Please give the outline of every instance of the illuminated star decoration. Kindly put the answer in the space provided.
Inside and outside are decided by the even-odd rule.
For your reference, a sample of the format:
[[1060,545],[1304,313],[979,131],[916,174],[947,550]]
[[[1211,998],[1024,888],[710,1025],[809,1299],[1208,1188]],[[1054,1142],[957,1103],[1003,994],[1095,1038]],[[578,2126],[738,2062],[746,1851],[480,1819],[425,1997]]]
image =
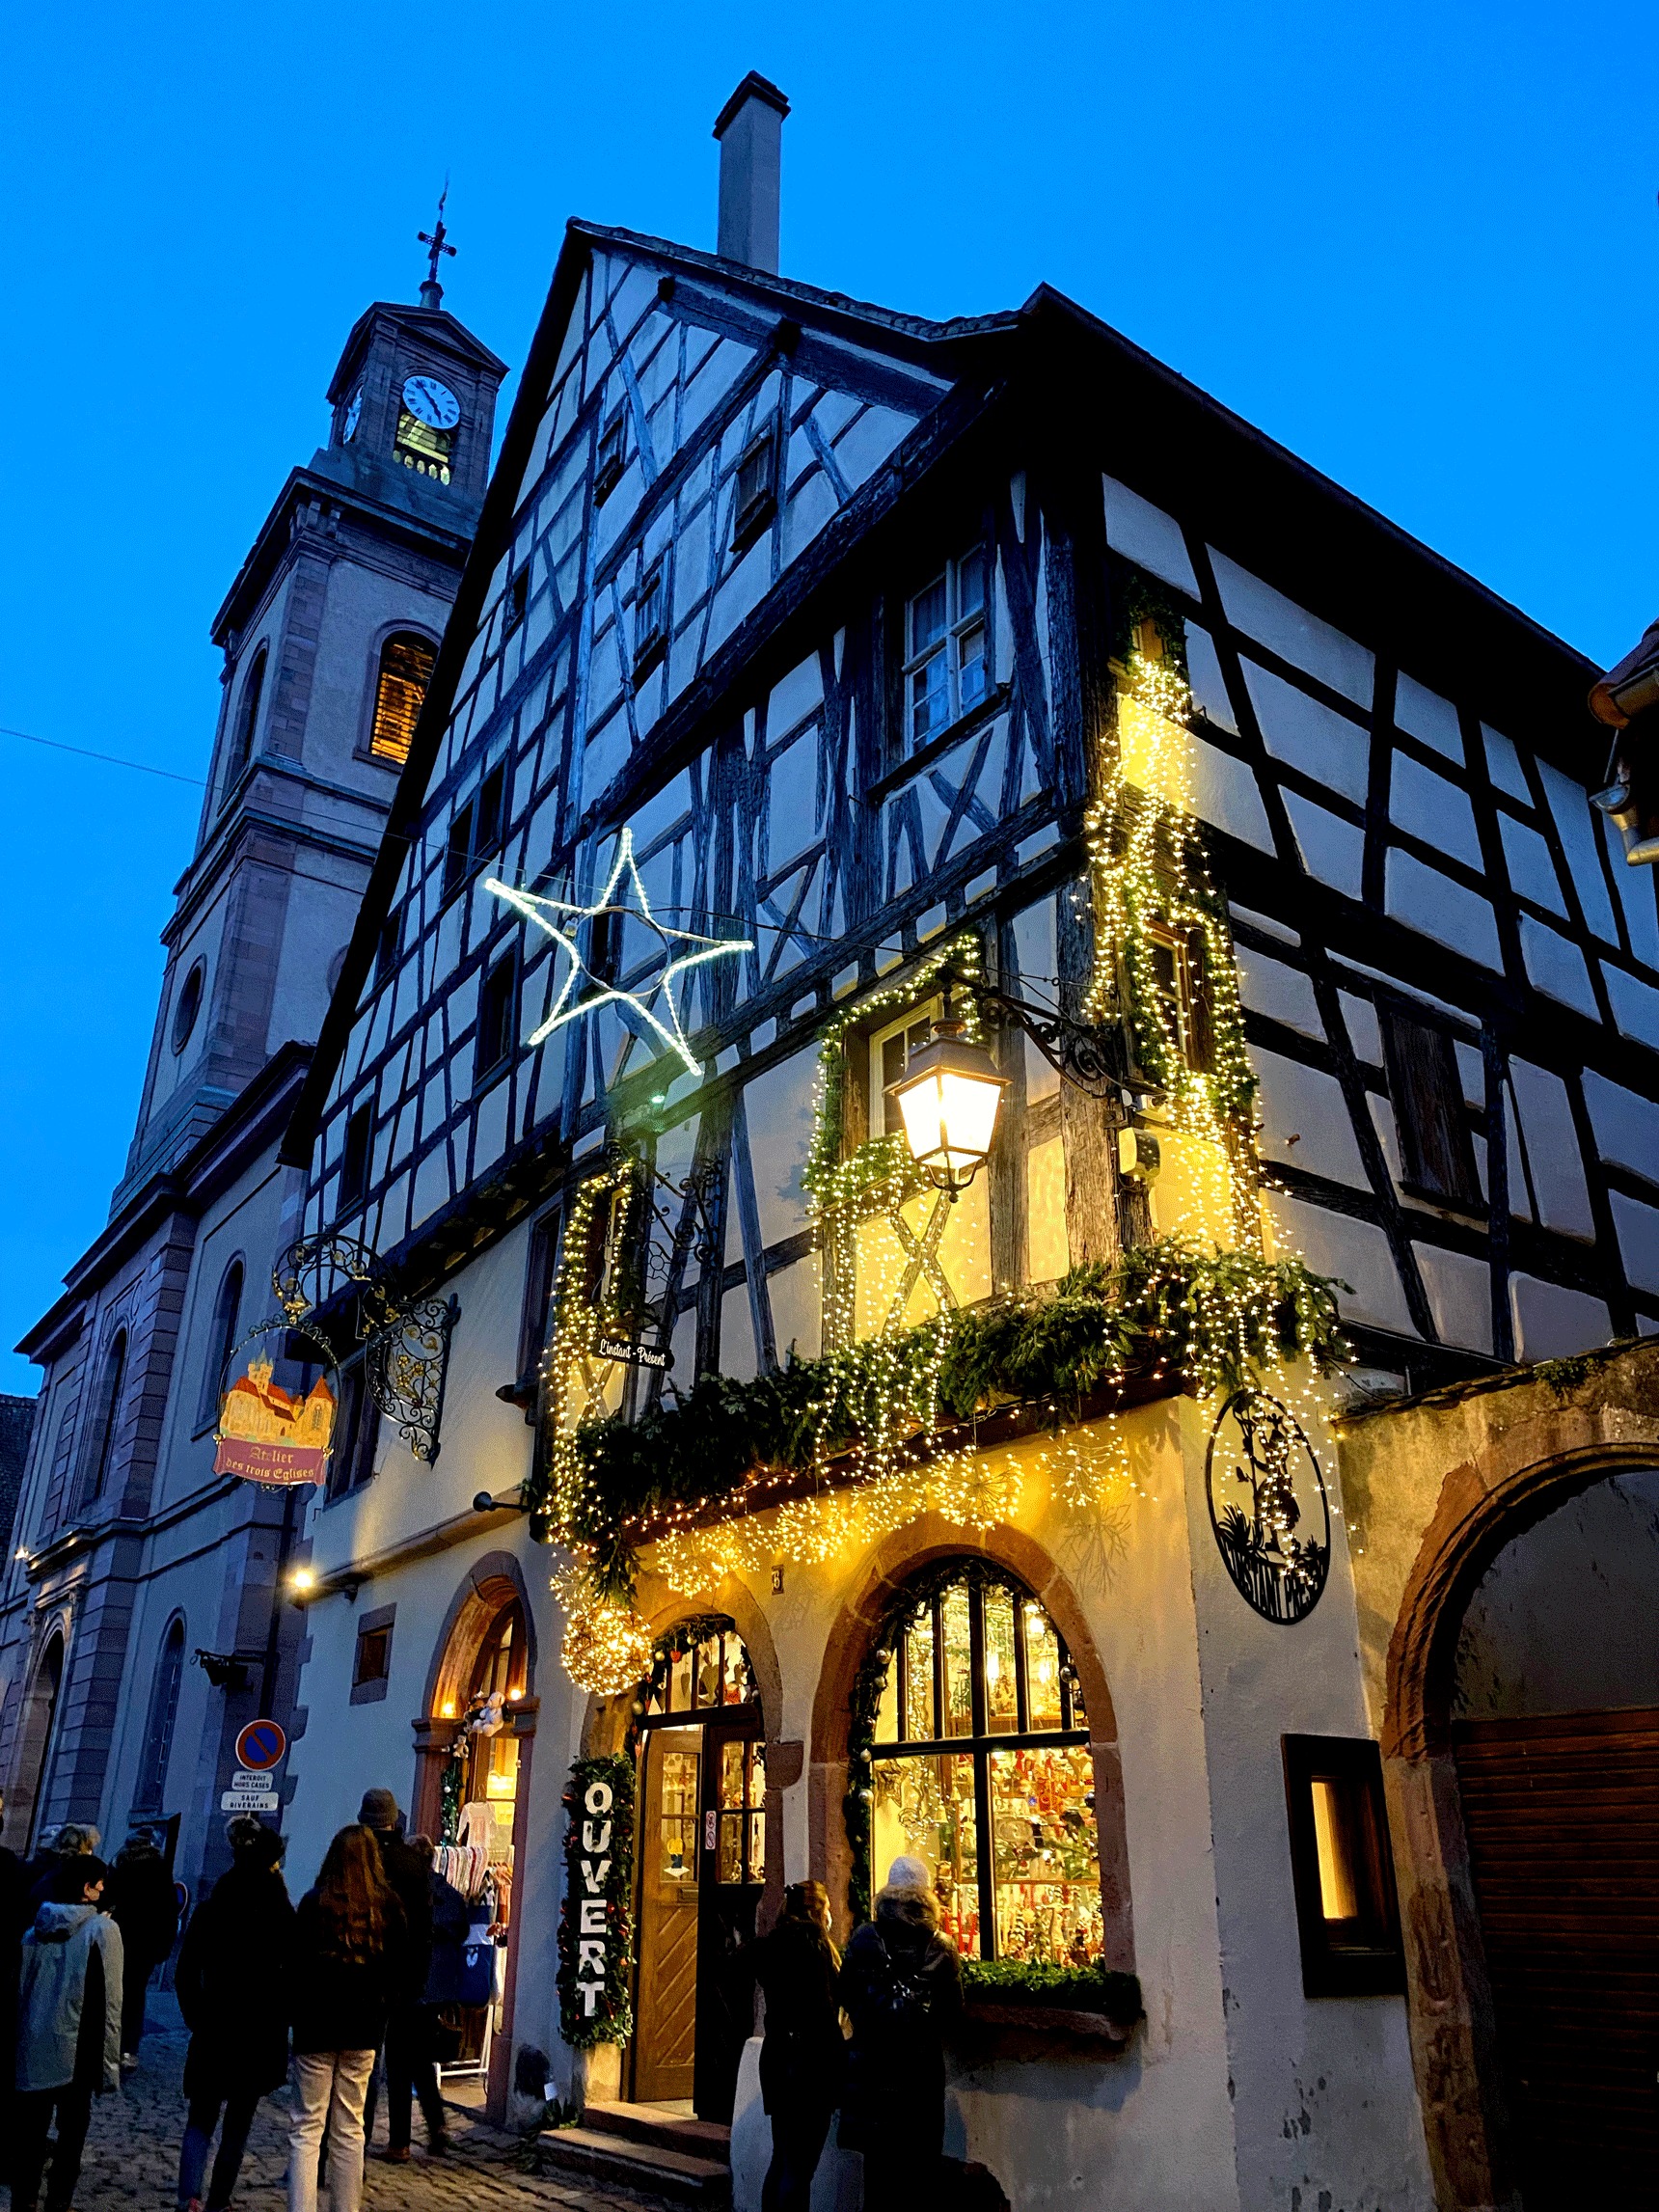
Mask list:
[[[720,940],[667,926],[655,918],[634,857],[632,830],[622,829],[610,876],[596,900],[588,905],[533,894],[489,878],[483,887],[520,912],[568,952],[572,963],[544,1021],[527,1041],[535,1048],[562,1025],[612,1002],[630,1008],[694,1077],[701,1073],[682,1027],[671,986],[677,975],[718,958],[753,949],[750,941]],[[587,969],[573,932],[577,924],[606,914],[618,914],[641,922],[662,940],[665,963],[657,976],[637,993],[607,985],[577,1000],[573,995]],[[635,903],[626,903],[613,896],[625,876]],[[647,1003],[660,997],[666,1020]]]

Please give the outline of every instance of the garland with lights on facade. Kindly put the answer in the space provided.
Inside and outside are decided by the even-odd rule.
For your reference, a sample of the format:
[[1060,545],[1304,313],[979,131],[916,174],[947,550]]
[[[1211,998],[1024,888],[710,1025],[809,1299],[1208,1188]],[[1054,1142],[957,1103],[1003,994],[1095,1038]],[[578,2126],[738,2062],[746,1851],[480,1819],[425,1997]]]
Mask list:
[[612,1754],[576,1760],[562,1800],[567,1815],[564,1895],[558,1936],[558,1964],[557,1979],[562,2039],[574,2049],[627,2041],[633,2032],[631,1986],[633,1956],[632,1910],[635,1767],[630,1757]]
[[[565,1640],[565,1667],[582,1686],[612,1694],[644,1679],[657,1653],[631,1607],[639,1543],[649,1540],[657,1568],[674,1588],[708,1589],[725,1572],[786,1559],[813,1565],[852,1539],[866,1543],[934,1509],[961,1527],[990,1528],[1017,1510],[1019,1473],[970,1449],[925,1457],[926,1440],[940,1427],[1008,1404],[1044,1403],[1056,1431],[1076,1419],[1088,1392],[1139,1376],[1203,1396],[1253,1385],[1301,1359],[1322,1374],[1349,1357],[1330,1281],[1292,1262],[1170,1238],[1070,1273],[1052,1293],[1015,1293],[745,1381],[708,1376],[676,1407],[657,1406],[632,1425],[618,1416],[582,1423],[569,1441],[583,1472],[570,1490],[576,1518],[559,1532],[586,1576],[584,1620],[601,1618],[596,1641]],[[763,1469],[818,1470],[848,1450],[859,1460],[852,1487],[786,1503],[757,1519],[746,1510]],[[1102,1479],[1072,1449],[1061,1455],[1057,1483],[1063,1504],[1081,1511],[1099,1503]],[[732,1515],[704,1527],[704,1516],[725,1505]]]
[[[1161,658],[1131,642],[1125,652],[1126,684],[1118,692],[1116,741],[1098,761],[1099,790],[1085,816],[1084,841],[1090,863],[1096,936],[1095,972],[1084,1008],[1097,1021],[1127,1020],[1137,1064],[1159,1092],[1175,1129],[1219,1143],[1226,1167],[1225,1200],[1237,1243],[1260,1249],[1259,1180],[1253,1134],[1255,1078],[1248,1062],[1227,907],[1210,880],[1202,833],[1190,806],[1183,743],[1192,708],[1182,619],[1137,579],[1130,600],[1133,639],[1154,631]],[[1192,1051],[1157,971],[1158,952],[1200,969],[1191,1016],[1207,1032]]]

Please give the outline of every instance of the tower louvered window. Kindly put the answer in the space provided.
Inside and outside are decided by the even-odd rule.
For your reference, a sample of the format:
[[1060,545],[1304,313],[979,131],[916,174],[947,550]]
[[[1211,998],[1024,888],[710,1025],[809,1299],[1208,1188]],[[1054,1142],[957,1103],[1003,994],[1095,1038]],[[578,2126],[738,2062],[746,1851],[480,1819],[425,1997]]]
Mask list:
[[435,656],[431,643],[417,635],[399,635],[388,640],[381,652],[370,748],[372,756],[400,765],[407,759],[420,710],[431,676]]

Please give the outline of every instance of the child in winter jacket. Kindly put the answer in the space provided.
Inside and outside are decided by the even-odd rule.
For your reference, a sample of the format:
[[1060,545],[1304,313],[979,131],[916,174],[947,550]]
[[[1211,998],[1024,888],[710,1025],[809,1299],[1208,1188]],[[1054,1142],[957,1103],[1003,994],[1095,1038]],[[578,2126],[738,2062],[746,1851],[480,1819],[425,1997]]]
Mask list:
[[36,2212],[52,2118],[58,2122],[46,2196],[46,2212],[68,2212],[79,2175],[93,2095],[118,2088],[123,1959],[121,1934],[114,1921],[98,1909],[108,1870],[90,1852],[68,1859],[53,1876],[51,1891],[23,1940],[15,2087],[13,2212]]

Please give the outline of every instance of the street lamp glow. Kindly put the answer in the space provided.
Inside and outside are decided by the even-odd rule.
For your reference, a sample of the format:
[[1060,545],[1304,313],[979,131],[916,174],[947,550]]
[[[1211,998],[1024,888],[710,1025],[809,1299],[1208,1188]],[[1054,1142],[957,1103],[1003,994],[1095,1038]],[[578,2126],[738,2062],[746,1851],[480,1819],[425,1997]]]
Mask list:
[[302,1567],[294,1570],[290,1577],[290,1586],[295,1592],[304,1594],[315,1588],[316,1578],[314,1571],[309,1568]]
[[986,1047],[965,1040],[962,1025],[947,1014],[935,1024],[932,1039],[911,1054],[905,1075],[886,1090],[899,1106],[911,1153],[936,1186],[953,1198],[971,1182],[990,1153],[1001,1093],[1010,1080],[998,1072]]

